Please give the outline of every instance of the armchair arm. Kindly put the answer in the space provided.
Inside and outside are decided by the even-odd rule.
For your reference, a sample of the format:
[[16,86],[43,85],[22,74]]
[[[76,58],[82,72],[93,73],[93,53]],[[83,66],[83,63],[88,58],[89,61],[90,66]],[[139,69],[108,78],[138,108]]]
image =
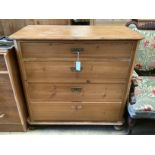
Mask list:
[[133,70],[132,77],[135,78],[139,77],[139,75],[135,72],[137,71]]
[[136,103],[135,92],[135,87],[139,86],[138,85],[138,81],[137,80],[139,76],[134,69],[132,76],[131,83],[131,84],[129,96],[129,102],[131,105]]
[[140,76],[135,72],[135,71],[134,69],[132,76],[132,82],[134,87],[138,86],[137,78]]

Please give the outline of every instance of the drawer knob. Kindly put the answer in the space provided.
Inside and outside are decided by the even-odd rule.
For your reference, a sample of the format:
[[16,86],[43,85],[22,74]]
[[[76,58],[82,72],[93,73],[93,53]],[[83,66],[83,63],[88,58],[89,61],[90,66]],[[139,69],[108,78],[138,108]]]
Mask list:
[[80,87],[72,87],[71,90],[73,92],[81,92],[82,90],[82,88]]
[[0,118],[3,118],[7,115],[3,113],[1,115],[0,113]]
[[84,51],[84,48],[71,48],[70,51],[74,54],[80,53],[80,52]]
[[75,110],[80,110],[84,107],[81,105],[75,105],[71,107]]

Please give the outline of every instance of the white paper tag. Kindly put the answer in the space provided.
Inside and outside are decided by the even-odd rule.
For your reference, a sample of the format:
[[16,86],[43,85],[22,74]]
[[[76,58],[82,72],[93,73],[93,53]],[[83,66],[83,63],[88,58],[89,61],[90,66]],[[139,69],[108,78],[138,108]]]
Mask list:
[[75,65],[76,67],[76,71],[81,71],[81,62],[80,61],[76,61]]

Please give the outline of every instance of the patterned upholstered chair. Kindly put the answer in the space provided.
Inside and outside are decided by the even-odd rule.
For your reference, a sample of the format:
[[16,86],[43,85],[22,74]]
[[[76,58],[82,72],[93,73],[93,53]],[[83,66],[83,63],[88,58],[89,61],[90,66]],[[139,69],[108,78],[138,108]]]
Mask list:
[[144,38],[140,43],[137,49],[135,64],[134,72],[132,78],[132,83],[130,91],[128,106],[128,111],[129,115],[128,120],[129,130],[129,134],[131,134],[134,125],[136,120],[144,118],[145,119],[155,119],[155,23],[153,22],[145,23],[141,25],[134,21],[131,21],[126,25],[134,31],[138,32],[144,36]]

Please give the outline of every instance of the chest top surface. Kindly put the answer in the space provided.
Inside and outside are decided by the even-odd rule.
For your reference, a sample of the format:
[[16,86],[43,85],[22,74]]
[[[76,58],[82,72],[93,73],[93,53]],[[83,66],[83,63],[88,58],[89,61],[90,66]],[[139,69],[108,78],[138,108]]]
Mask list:
[[10,36],[11,39],[20,40],[139,40],[143,38],[140,34],[131,30],[125,26],[63,26],[41,25],[28,25]]

